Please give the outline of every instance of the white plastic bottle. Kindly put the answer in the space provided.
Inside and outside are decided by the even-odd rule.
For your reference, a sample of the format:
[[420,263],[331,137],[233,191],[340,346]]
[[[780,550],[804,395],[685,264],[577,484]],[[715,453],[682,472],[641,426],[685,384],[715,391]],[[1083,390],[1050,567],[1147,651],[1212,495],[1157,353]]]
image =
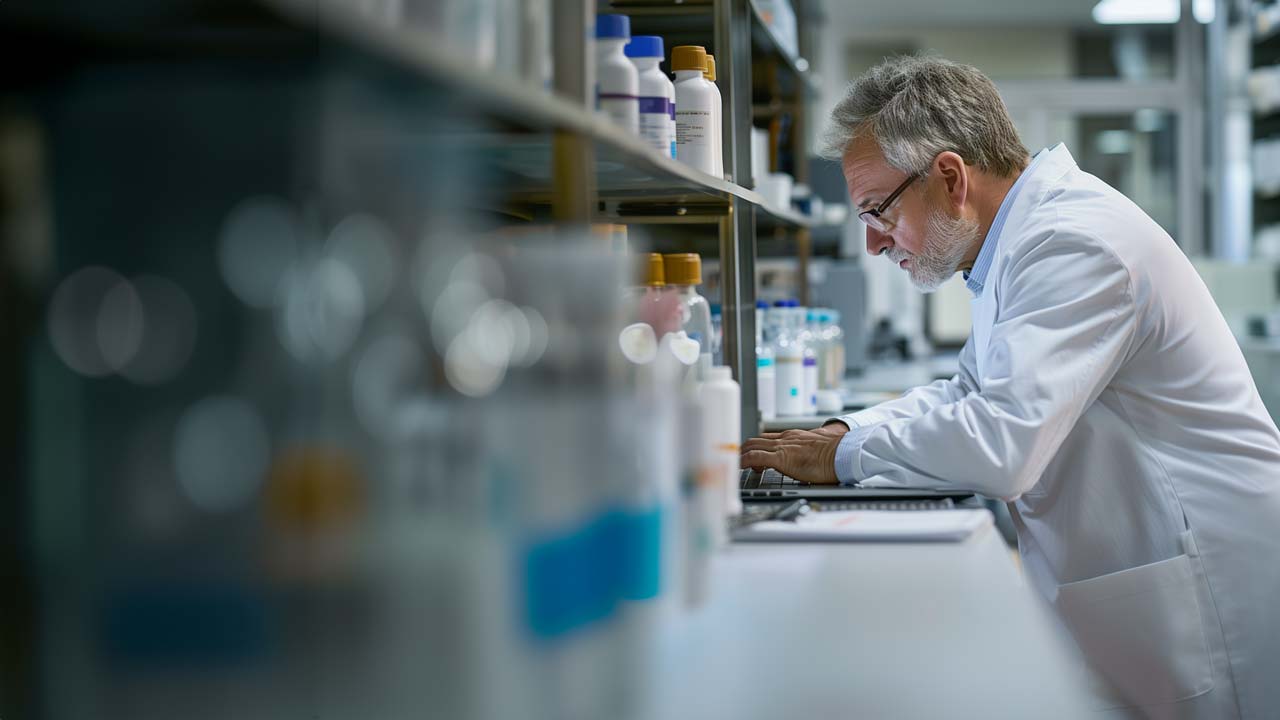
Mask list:
[[773,420],[776,416],[776,379],[773,349],[763,340],[763,334],[765,319],[765,314],[768,304],[764,301],[758,301],[756,308],[755,346],[757,367],[757,398],[758,408],[763,420]]
[[639,80],[639,133],[646,143],[663,154],[675,159],[676,150],[675,141],[674,111],[675,97],[674,85],[660,69],[660,64],[665,56],[662,37],[654,36],[634,36],[625,49],[625,54],[637,68]]
[[774,310],[779,324],[775,327],[774,350],[776,367],[775,376],[776,413],[780,417],[795,417],[804,415],[804,404],[801,396],[803,381],[803,349],[797,338],[793,335],[790,325],[787,305],[786,301],[776,301]]
[[707,69],[704,73],[704,77],[710,85],[714,100],[711,124],[713,131],[713,162],[716,170],[713,174],[717,177],[724,177],[723,146],[722,97],[716,84],[716,66],[714,56],[707,54],[706,58],[707,64]]
[[802,372],[802,395],[805,415],[817,415],[817,392],[819,388],[818,357],[819,344],[817,336],[812,332],[810,323],[815,319],[812,312],[807,307],[799,306],[797,301],[792,309],[794,326],[796,327],[796,335],[803,347]]
[[833,309],[828,309],[826,315],[829,320],[827,332],[829,355],[827,385],[828,389],[841,390],[846,369],[846,358],[844,336],[840,323],[840,313]]
[[716,169],[714,152],[715,140],[713,121],[719,106],[714,94],[714,88],[704,77],[706,66],[706,50],[700,46],[676,46],[672,53],[672,68],[675,73],[676,127],[677,159],[683,163],[708,174],[720,177],[723,172]]
[[713,330],[711,322],[709,303],[697,291],[696,286],[702,283],[700,255],[693,253],[677,253],[663,255],[664,273],[668,291],[676,293],[680,301],[681,327],[690,339],[696,340],[699,344],[699,356],[706,356],[708,364],[711,359]]
[[632,134],[639,134],[639,75],[635,66],[625,55],[624,48],[630,40],[630,24],[628,16],[615,14],[601,14],[596,16],[596,41],[595,46],[596,68],[596,107],[615,124]]
[[719,522],[722,527],[726,517],[739,515],[742,511],[739,487],[741,423],[740,388],[737,382],[733,380],[730,368],[723,366],[716,366],[709,369],[708,376],[699,389],[699,398],[704,410],[704,442],[708,443],[713,472],[718,476],[717,485],[723,499],[720,508]]

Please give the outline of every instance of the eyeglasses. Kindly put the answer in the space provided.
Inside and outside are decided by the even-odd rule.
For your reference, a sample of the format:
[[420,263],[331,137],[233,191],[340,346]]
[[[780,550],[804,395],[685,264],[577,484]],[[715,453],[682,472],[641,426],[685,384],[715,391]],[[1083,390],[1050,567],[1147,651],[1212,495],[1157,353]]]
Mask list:
[[916,174],[909,177],[894,190],[879,206],[859,213],[858,218],[868,226],[881,233],[886,233],[892,230],[895,224],[891,219],[885,218],[884,214],[911,183],[925,175],[923,174]]

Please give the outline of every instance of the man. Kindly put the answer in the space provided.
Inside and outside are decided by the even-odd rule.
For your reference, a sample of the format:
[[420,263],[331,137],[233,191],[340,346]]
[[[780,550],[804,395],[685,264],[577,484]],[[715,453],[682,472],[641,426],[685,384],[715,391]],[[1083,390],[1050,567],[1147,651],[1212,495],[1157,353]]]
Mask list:
[[971,292],[973,325],[956,377],[909,391],[901,398],[836,420],[819,430],[766,435],[744,444],[743,465],[771,468],[812,483],[870,482],[886,486],[966,489],[1009,502],[1027,576],[1061,616],[1106,686],[1102,706],[1118,717],[1280,718],[1280,433],[1264,408],[1237,344],[1202,281],[1170,237],[1126,197],[1079,168],[1062,144],[1029,158],[992,83],[977,70],[938,59],[899,58],[886,61],[855,82],[831,116],[830,153],[841,159],[851,198],[867,227],[867,251],[896,263],[927,293],[962,269]]

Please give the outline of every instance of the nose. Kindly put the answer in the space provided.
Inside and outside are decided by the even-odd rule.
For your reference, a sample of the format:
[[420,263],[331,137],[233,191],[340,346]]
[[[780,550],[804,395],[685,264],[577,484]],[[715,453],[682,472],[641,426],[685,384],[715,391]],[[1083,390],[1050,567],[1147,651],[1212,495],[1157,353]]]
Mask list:
[[868,226],[866,229],[866,246],[868,254],[874,256],[879,255],[887,251],[893,243],[891,234],[882,233]]

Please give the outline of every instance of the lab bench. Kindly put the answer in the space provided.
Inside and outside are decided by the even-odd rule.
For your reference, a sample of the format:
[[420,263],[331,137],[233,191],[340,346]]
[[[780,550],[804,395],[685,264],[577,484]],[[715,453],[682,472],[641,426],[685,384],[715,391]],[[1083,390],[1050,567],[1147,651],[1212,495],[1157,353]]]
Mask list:
[[748,718],[783,717],[933,718],[1078,718],[1088,716],[1089,696],[1078,651],[1042,601],[1024,581],[1000,536],[988,526],[961,543],[856,543],[734,544],[718,557],[711,573],[711,600],[694,612],[677,613],[660,627],[646,717]]

